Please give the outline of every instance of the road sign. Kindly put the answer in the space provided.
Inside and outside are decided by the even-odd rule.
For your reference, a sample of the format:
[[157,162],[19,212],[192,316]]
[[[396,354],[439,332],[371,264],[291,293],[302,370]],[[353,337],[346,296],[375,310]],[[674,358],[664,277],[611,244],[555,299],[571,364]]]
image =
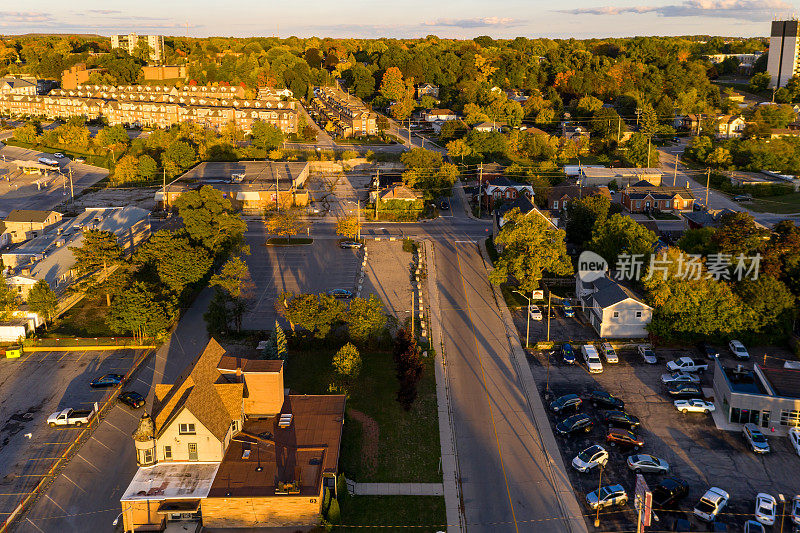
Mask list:
[[536,290],[532,291],[532,299],[535,300],[543,300],[544,298],[544,291],[542,290]]
[[642,531],[642,528],[651,525],[652,517],[652,494],[642,474],[637,474],[637,479],[635,491],[634,504],[638,514],[638,518],[637,531]]

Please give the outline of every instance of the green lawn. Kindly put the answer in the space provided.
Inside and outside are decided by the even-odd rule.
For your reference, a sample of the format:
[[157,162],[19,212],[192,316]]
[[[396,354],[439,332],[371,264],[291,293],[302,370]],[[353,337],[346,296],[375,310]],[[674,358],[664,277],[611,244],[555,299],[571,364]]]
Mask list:
[[341,502],[342,525],[334,527],[333,532],[360,532],[380,530],[396,532],[408,531],[421,532],[432,532],[446,530],[446,514],[444,498],[433,496],[351,496]]
[[94,297],[88,295],[66,312],[45,334],[46,337],[57,338],[62,336],[73,337],[112,337],[117,335],[109,329],[105,322],[105,318],[109,310],[106,304],[105,294]]
[[[440,451],[433,357],[424,358],[424,375],[419,385],[417,401],[409,412],[404,411],[395,399],[398,383],[395,375],[392,355],[388,352],[362,352],[362,369],[356,383],[351,387],[344,430],[340,463],[340,469],[350,479],[361,482],[442,482],[438,471]],[[327,394],[333,375],[331,363],[335,349],[308,351],[290,351],[285,368],[285,382],[294,392],[311,394]],[[364,430],[354,409],[376,421],[378,430],[377,443],[373,432]],[[373,469],[371,462],[377,463]]]
[[749,207],[755,211],[764,212],[768,212],[784,214],[795,213],[800,213],[800,193],[794,193],[783,195],[759,198],[755,198]]

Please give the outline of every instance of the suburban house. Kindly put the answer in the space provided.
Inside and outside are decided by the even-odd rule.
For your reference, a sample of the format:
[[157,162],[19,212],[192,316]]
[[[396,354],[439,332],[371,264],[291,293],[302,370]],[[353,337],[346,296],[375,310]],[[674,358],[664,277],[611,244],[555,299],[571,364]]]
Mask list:
[[68,219],[46,233],[4,252],[2,258],[6,283],[17,290],[23,300],[27,298],[28,292],[38,280],[45,280],[55,292],[62,293],[76,278],[74,254],[69,247],[80,247],[83,241],[83,229],[95,229],[114,233],[124,252],[128,254],[132,253],[136,246],[150,235],[150,212],[132,205],[122,208],[89,208],[73,219]]
[[13,244],[22,242],[38,236],[62,220],[62,214],[56,211],[28,210],[18,210],[16,209],[11,211],[3,221],[5,229],[3,231],[9,235],[9,243]]
[[35,79],[27,79],[16,77],[5,77],[0,79],[0,95],[16,94],[19,95],[37,95],[37,83]]
[[[725,208],[716,210],[708,209],[684,213],[683,216],[686,220],[690,229],[699,229],[705,227],[719,228],[723,222],[723,218],[727,215],[738,213],[736,211]],[[756,226],[763,228],[767,228],[759,222],[755,221]]]
[[425,83],[417,86],[417,97],[418,99],[424,96],[430,96],[437,99],[439,98],[439,86],[434,85]]
[[493,162],[485,164],[480,164],[479,167],[478,175],[480,183],[484,186],[490,181],[504,176],[505,167],[498,163]]
[[689,187],[660,187],[651,185],[648,181],[643,180],[621,190],[621,201],[623,205],[629,212],[634,213],[655,211],[680,212],[693,210],[695,197]]
[[[493,211],[493,236],[497,235],[506,222],[505,215],[516,208],[521,214],[528,216],[538,216],[547,222],[548,225],[555,229],[557,224],[547,214],[536,208],[528,197],[523,195],[511,202],[504,203]],[[503,246],[498,243],[494,243],[495,247],[498,252],[502,252]]]
[[494,132],[498,132],[502,131],[502,123],[498,122],[483,122],[473,126],[473,130],[479,132],[487,133]]
[[308,177],[310,168],[309,162],[242,161],[240,162],[204,162],[191,169],[177,179],[158,190],[155,194],[156,206],[161,209],[170,209],[175,205],[175,201],[184,193],[208,185],[222,192],[224,197],[230,200],[234,209],[240,210],[246,214],[261,214],[267,209],[279,208],[302,207],[308,205],[310,199],[308,190],[304,187]]
[[601,338],[639,338],[648,336],[647,326],[652,318],[653,309],[642,301],[630,290],[609,277],[605,276],[592,282],[583,282],[576,274],[576,295],[583,311],[588,318],[590,323]]
[[144,413],[134,436],[138,470],[120,500],[125,531],[162,531],[169,525],[187,528],[260,528],[269,527],[302,528],[318,525],[326,492],[335,497],[337,471],[345,409],[345,395],[294,395],[284,388],[283,360],[246,359],[229,354],[212,338],[196,360],[174,384],[160,384],[155,387],[152,417]]
[[562,132],[561,136],[564,141],[589,141],[591,133],[584,127],[571,125],[565,122],[566,123],[562,123]]
[[580,170],[580,174],[579,178],[583,186],[588,186],[609,185],[612,181],[620,188],[624,187],[628,185],[636,184],[644,180],[655,186],[661,186],[663,172],[657,168],[605,168],[587,167],[583,166]]
[[610,191],[607,186],[587,186],[587,187],[576,185],[564,185],[551,187],[548,191],[547,196],[547,208],[552,211],[565,211],[568,203],[573,199],[586,197],[596,195],[604,196],[610,200],[612,199]]
[[746,124],[745,119],[740,115],[737,116],[733,115],[722,115],[718,118],[717,127],[718,129],[716,137],[726,139],[739,137],[741,136]]
[[501,202],[507,202],[516,200],[519,196],[525,196],[532,200],[534,194],[533,187],[528,184],[524,184],[513,181],[506,177],[503,176],[490,180],[483,189],[483,195],[482,200],[489,209],[494,209],[495,205]]
[[382,204],[391,201],[395,201],[408,202],[412,203],[422,199],[422,194],[401,183],[398,184],[395,184],[380,192],[379,196]]
[[800,136],[800,130],[791,129],[787,128],[774,128],[769,130],[769,138],[772,139],[784,137],[795,137]]
[[458,118],[456,113],[449,109],[439,109],[437,108],[423,113],[423,119],[428,122],[444,121],[448,121],[455,120]]

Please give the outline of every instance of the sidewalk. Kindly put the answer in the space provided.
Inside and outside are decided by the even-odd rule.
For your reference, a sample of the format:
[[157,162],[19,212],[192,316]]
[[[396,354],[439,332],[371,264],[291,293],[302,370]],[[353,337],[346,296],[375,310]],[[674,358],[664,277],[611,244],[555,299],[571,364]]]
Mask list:
[[441,496],[444,494],[443,485],[440,483],[359,483],[347,480],[348,490],[354,495],[402,495],[425,496]]

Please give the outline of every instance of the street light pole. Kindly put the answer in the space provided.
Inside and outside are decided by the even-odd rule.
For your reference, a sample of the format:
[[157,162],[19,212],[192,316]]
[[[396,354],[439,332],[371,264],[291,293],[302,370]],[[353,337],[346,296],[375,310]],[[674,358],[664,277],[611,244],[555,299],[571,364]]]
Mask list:
[[785,510],[785,505],[786,501],[785,497],[782,493],[778,495],[781,505],[780,526],[780,533],[783,533],[783,529]]
[[551,305],[551,292],[548,287],[548,295],[547,318],[547,332],[546,341],[549,342],[550,336],[550,327]]
[[600,520],[599,516],[600,512],[600,490],[602,486],[602,477],[604,465],[600,464],[599,467],[600,468],[599,475],[599,479],[597,495],[597,510],[595,519],[594,524],[595,528],[600,527]]
[[530,324],[531,304],[531,299],[521,292],[516,290],[514,291],[522,296],[528,301],[527,314],[526,338],[526,348],[530,348],[529,339]]

